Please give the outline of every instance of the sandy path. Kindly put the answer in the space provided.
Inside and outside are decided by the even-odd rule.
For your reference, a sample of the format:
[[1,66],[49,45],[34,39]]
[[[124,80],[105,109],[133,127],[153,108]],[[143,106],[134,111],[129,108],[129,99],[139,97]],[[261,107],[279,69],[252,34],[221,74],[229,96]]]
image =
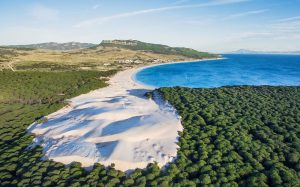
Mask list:
[[88,167],[98,162],[107,166],[115,162],[115,168],[125,171],[137,168],[145,168],[148,163],[156,161],[161,167],[171,161],[176,157],[178,132],[183,129],[178,116],[173,108],[162,100],[158,94],[154,100],[145,98],[144,94],[153,88],[133,82],[132,77],[137,70],[137,68],[121,71],[109,80],[110,86],[81,95],[70,100],[70,105],[48,116],[48,122],[41,124],[35,123],[28,127],[29,132],[35,134],[34,144],[39,144],[44,148],[45,156],[50,159],[67,164],[74,161],[81,162],[84,167]]

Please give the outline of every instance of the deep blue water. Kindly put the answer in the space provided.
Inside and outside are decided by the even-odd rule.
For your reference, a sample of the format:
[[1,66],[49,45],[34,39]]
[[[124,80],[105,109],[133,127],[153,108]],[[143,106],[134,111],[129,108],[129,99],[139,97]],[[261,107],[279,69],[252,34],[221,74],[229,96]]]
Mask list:
[[135,75],[135,79],[139,82],[156,87],[163,87],[180,86],[196,88],[207,88],[234,85],[279,85],[300,86],[300,55],[222,55],[226,59],[218,60],[170,64],[161,65],[147,68],[140,71]]

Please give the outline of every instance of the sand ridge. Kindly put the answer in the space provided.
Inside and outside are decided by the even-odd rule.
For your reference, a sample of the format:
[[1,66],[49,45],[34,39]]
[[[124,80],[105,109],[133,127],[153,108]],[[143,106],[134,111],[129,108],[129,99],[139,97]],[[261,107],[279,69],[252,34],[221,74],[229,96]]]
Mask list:
[[144,96],[145,93],[152,90],[153,88],[135,82],[132,78],[139,68],[133,68],[118,73],[110,79],[108,87],[102,88],[76,97],[69,100],[70,104],[58,111],[47,116],[48,121],[41,124],[37,122],[28,127],[28,132],[35,134],[36,138],[33,140],[33,144],[41,145],[44,149],[45,157],[66,164],[76,161],[81,162],[83,167],[89,167],[98,162],[106,166],[115,163],[115,168],[124,171],[131,170],[137,168],[145,168],[149,162],[157,162],[161,167],[165,165],[176,157],[177,149],[178,131],[182,131],[182,126],[180,122],[180,118],[177,114],[174,108],[163,100],[158,93],[154,93],[154,99],[149,99]]

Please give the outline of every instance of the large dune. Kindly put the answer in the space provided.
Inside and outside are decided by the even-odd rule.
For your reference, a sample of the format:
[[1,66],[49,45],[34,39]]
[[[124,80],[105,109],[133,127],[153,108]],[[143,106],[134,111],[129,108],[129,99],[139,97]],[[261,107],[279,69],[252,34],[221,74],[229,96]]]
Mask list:
[[37,123],[32,124],[28,129],[29,132],[35,134],[34,144],[38,144],[43,147],[46,158],[66,164],[76,161],[81,162],[83,167],[88,167],[98,162],[107,166],[115,162],[115,168],[121,170],[126,171],[137,168],[145,168],[149,162],[157,162],[161,167],[165,165],[176,157],[178,132],[183,129],[178,116],[172,106],[162,100],[157,92],[154,94],[154,100],[146,98],[144,94],[152,88],[134,82],[132,78],[137,69],[130,69],[119,73],[110,79],[110,86],[70,99],[70,105],[54,113],[47,116],[47,121],[41,124]]

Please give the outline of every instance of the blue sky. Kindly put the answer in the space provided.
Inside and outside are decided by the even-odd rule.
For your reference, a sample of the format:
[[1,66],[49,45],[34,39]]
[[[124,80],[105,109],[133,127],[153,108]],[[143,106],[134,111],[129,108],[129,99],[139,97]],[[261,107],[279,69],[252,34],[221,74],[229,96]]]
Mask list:
[[2,0],[0,4],[0,19],[1,23],[0,36],[0,45],[17,44],[24,44],[53,41],[58,42],[64,42],[73,41],[99,43],[104,39],[135,39],[148,42],[165,44],[175,46],[191,47],[198,50],[216,52],[225,52],[239,49],[264,50],[278,50],[283,51],[300,50],[300,0],[172,0],[126,0],[47,0]]

